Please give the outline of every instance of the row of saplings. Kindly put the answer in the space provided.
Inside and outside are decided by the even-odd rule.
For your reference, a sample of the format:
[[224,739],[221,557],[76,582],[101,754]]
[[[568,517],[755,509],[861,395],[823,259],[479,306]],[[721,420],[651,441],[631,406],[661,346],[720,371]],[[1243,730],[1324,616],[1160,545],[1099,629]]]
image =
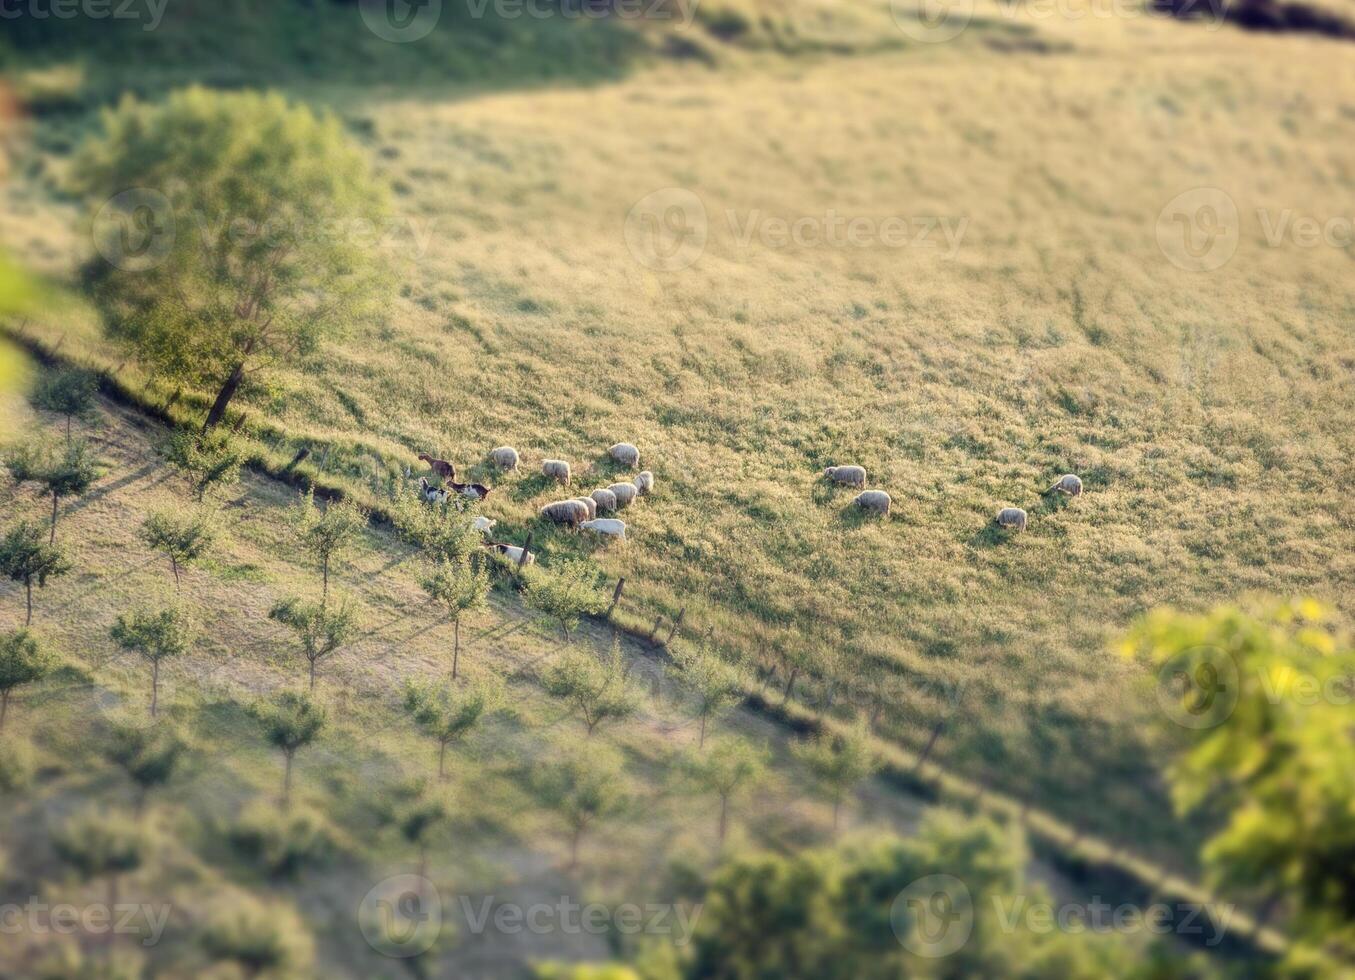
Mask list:
[[[890,513],[892,502],[890,495],[885,491],[876,489],[865,489],[866,469],[858,464],[826,467],[823,476],[833,482],[862,489],[852,502],[861,509],[886,516]],[[1026,529],[1028,518],[1027,512],[1019,507],[1001,507],[993,522],[1003,528],[1021,531]],[[1073,474],[1065,474],[1046,490],[1045,495],[1055,492],[1078,497],[1084,491],[1081,479]]]
[[[81,814],[53,830],[53,843],[58,856],[88,882],[105,882],[112,892],[120,880],[149,865],[157,849],[140,814],[150,793],[182,771],[189,746],[168,718],[147,727],[129,719],[112,719],[100,740],[101,752],[127,774],[136,790],[134,818],[106,812]],[[264,738],[283,755],[282,819],[254,806],[223,828],[232,847],[276,875],[288,875],[334,842],[325,822],[311,811],[289,812],[294,757],[327,729],[328,712],[309,695],[286,690],[248,708]],[[366,522],[351,504],[318,508],[309,496],[299,503],[292,522],[300,544],[318,559],[325,587],[319,604],[292,599],[277,603],[269,617],[296,630],[309,664],[313,690],[316,664],[346,638],[351,619],[329,599],[328,573],[331,562]],[[541,798],[563,817],[570,831],[570,866],[575,865],[582,832],[598,821],[624,813],[626,792],[620,759],[602,747],[590,745],[587,753],[568,755],[539,769]],[[603,721],[625,719],[638,710],[643,694],[615,647],[609,659],[578,650],[566,654],[543,673],[545,692],[568,703],[591,734]],[[198,943],[211,959],[240,961],[244,954],[270,965],[304,962],[310,954],[287,937],[307,936],[288,907],[241,902],[207,917]],[[413,681],[406,686],[404,706],[414,724],[436,742],[441,779],[447,750],[506,706],[499,683],[491,679],[455,684]],[[141,657],[150,669],[150,715],[158,715],[161,665],[193,649],[198,627],[182,605],[120,614],[110,633],[117,647]],[[698,785],[719,798],[719,839],[724,839],[730,799],[758,782],[767,761],[765,751],[730,737],[682,764]],[[834,820],[845,793],[873,770],[875,763],[864,736],[807,743],[799,753],[834,806]],[[703,748],[708,719],[738,703],[743,684],[737,673],[707,649],[677,653],[675,675],[694,692]],[[445,803],[424,784],[403,784],[391,792],[381,819],[418,852],[420,873],[425,872],[429,841],[451,817]],[[0,637],[0,729],[13,690],[46,677],[57,665],[54,655],[25,630]],[[180,565],[191,563],[211,545],[212,529],[189,522],[185,528],[196,546],[193,556],[174,547],[169,553],[177,584]],[[0,782],[20,789],[33,767],[22,766],[21,752],[0,752]],[[43,965],[78,971],[93,965],[86,953],[71,945],[59,953],[68,963]],[[172,512],[152,513],[143,526],[142,540],[160,551],[157,530]]]

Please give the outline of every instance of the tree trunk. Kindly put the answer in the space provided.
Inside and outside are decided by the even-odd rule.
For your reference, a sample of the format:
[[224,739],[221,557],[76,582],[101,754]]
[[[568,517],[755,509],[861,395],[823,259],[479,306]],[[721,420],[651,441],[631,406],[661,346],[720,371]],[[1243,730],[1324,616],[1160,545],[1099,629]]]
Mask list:
[[285,763],[284,778],[282,800],[282,810],[287,811],[290,805],[290,799],[292,775],[293,752],[284,752],[285,758]]
[[439,763],[438,774],[439,780],[445,780],[445,757],[447,746],[447,742],[440,742]]
[[926,762],[930,755],[938,738],[942,733],[946,725],[946,720],[942,719],[934,728],[925,747],[914,766],[913,773],[916,774]]
[[176,587],[176,592],[180,591],[180,572],[177,558],[171,555],[171,562],[173,575]]
[[158,706],[158,682],[159,660],[152,660],[152,698],[150,708],[151,717],[156,717]]
[[718,843],[722,848],[726,838],[727,826],[728,795],[722,795],[718,827]]
[[322,608],[327,605],[329,566],[329,556],[327,555],[323,558],[322,571]]
[[0,731],[3,731],[5,719],[9,703],[11,692],[9,689],[0,691]]
[[787,704],[791,696],[795,682],[798,677],[798,669],[793,669],[789,675],[783,694],[782,705]]
[[25,579],[26,591],[26,611],[25,628],[31,624],[33,606],[32,599],[32,583],[31,579]]
[[59,495],[54,491],[52,495],[52,506],[51,525],[49,539],[49,546],[54,545],[58,515]]
[[68,446],[70,445],[72,438],[72,423],[73,417],[68,415],[66,421],[66,441]]
[[208,414],[203,429],[204,433],[208,432],[221,421],[231,400],[236,393],[243,379],[245,364],[241,362],[236,364],[220,390],[211,409]]
[[313,693],[315,689],[316,677],[316,660],[312,659],[309,662],[309,688],[311,693]]
[[704,748],[704,743],[706,735],[707,719],[707,715],[703,714],[701,717],[700,727],[699,748]]
[[453,681],[457,678],[459,659],[459,616],[454,622],[454,656],[452,676]]

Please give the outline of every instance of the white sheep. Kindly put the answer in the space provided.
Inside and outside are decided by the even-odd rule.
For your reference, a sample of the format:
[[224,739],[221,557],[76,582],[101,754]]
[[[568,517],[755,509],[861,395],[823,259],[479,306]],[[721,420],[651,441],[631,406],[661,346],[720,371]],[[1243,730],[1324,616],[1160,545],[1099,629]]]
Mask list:
[[866,472],[863,466],[855,465],[848,465],[846,466],[830,466],[824,469],[824,476],[834,482],[861,488],[864,488],[866,480]]
[[1027,514],[1025,510],[1015,507],[1006,507],[999,511],[995,519],[996,523],[1003,528],[1010,528],[1019,531],[1025,531],[1027,524]]
[[864,510],[871,511],[888,516],[892,505],[891,497],[887,492],[880,490],[866,490],[854,497],[854,504]]
[[473,519],[472,524],[475,530],[483,534],[489,534],[497,523],[497,520],[491,519],[482,515],[476,515]]
[[638,474],[633,482],[637,488],[640,495],[647,495],[652,493],[654,485],[654,477],[652,471],[643,471]]
[[591,496],[597,506],[598,512],[612,512],[616,510],[618,506],[618,501],[616,496],[610,489],[600,488],[592,491]]
[[624,521],[618,519],[600,518],[582,522],[579,526],[584,529],[606,536],[613,537],[623,541],[626,540],[626,525]]
[[606,488],[615,495],[618,507],[623,508],[629,506],[636,498],[639,494],[639,489],[634,483],[615,483]]
[[503,470],[518,470],[520,456],[514,447],[502,446],[491,450],[490,455],[491,461]]
[[584,504],[588,511],[588,516],[590,520],[597,516],[597,503],[593,500],[591,496],[582,496],[577,498],[573,498]]
[[542,518],[558,524],[565,524],[576,528],[581,522],[589,519],[587,507],[579,500],[570,499],[552,502],[541,508],[540,514]]
[[569,485],[571,478],[570,464],[566,461],[557,459],[545,459],[542,464],[542,473],[546,476],[565,486]]
[[1074,496],[1082,495],[1083,485],[1081,480],[1078,476],[1071,474],[1064,474],[1053,485],[1046,490],[1044,494],[1058,492]]
[[622,442],[611,446],[608,451],[613,460],[623,465],[633,468],[638,467],[640,455],[638,448],[632,444]]

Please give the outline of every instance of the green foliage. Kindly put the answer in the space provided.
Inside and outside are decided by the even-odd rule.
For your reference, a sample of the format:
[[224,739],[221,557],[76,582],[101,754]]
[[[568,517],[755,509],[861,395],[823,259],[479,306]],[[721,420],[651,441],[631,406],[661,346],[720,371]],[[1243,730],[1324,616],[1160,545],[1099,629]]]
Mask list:
[[421,579],[421,586],[430,598],[446,610],[454,625],[454,652],[452,674],[453,680],[457,677],[459,661],[459,629],[462,615],[486,609],[489,586],[488,573],[477,554],[473,558],[454,563],[444,558],[438,559],[429,575]]
[[445,779],[445,756],[448,745],[460,741],[490,714],[502,709],[505,697],[499,684],[485,680],[457,684],[410,680],[406,685],[404,703],[405,710],[419,728],[439,744],[438,776]]
[[143,806],[146,795],[153,789],[164,785],[171,779],[187,752],[189,746],[173,725],[167,721],[145,725],[129,719],[111,721],[101,749],[106,758],[125,772],[138,789],[138,810]]
[[215,542],[217,533],[215,520],[211,513],[202,507],[194,508],[176,504],[152,512],[145,518],[140,530],[140,537],[147,546],[166,555],[170,560],[176,588],[180,586],[180,571],[182,566],[193,563],[207,553]]
[[551,569],[534,568],[532,575],[528,578],[525,597],[528,604],[549,618],[556,620],[561,626],[565,639],[569,640],[570,630],[582,615],[599,613],[607,609],[608,597],[598,584],[599,575],[595,566],[581,558],[563,562]]
[[695,703],[696,714],[700,722],[699,744],[704,747],[708,723],[739,702],[747,680],[738,670],[724,662],[704,645],[689,649],[677,649],[669,652],[674,662],[670,672],[674,679],[688,688]]
[[443,561],[455,565],[461,564],[478,551],[483,537],[473,526],[469,515],[450,506],[434,506],[406,495],[393,505],[391,515],[397,529],[404,539],[424,552],[434,562]]
[[333,827],[322,814],[308,808],[301,808],[281,815],[268,806],[256,804],[248,807],[227,831],[227,840],[235,852],[273,878],[286,879],[295,878],[304,869],[326,866],[340,851],[341,844]]
[[66,420],[66,434],[69,442],[71,435],[71,426],[74,419],[88,420],[93,417],[99,378],[92,372],[79,368],[57,368],[41,375],[30,397],[32,404],[39,409],[64,416]]
[[823,734],[793,746],[794,755],[808,770],[819,791],[833,801],[834,829],[838,826],[841,806],[844,796],[875,771],[879,765],[878,757],[870,745],[870,734],[863,728],[856,728],[840,735]]
[[1330,615],[1315,601],[1297,601],[1264,607],[1249,613],[1227,605],[1197,616],[1166,610],[1150,615],[1128,636],[1125,652],[1144,656],[1158,671],[1159,694],[1165,699],[1168,718],[1189,725],[1191,744],[1168,768],[1173,798],[1181,816],[1205,811],[1222,817],[1222,826],[1206,843],[1201,857],[1214,882],[1229,893],[1246,893],[1264,900],[1283,898],[1294,903],[1291,923],[1302,941],[1293,954],[1296,965],[1317,947],[1355,961],[1355,887],[1348,872],[1350,854],[1355,853],[1355,761],[1349,751],[1351,680],[1355,675],[1355,649],[1324,626]]
[[[34,769],[34,761],[32,747],[26,742],[10,737],[0,740],[0,795],[14,794],[25,789],[31,782]],[[0,857],[0,873],[4,873],[4,862]]]
[[619,965],[590,965],[543,964],[536,967],[535,974],[536,980],[641,980],[640,975],[628,967]]
[[76,941],[55,943],[46,949],[35,966],[34,980],[142,980],[145,976],[145,957],[139,950],[124,948],[86,952]]
[[174,605],[158,609],[141,608],[119,615],[110,632],[111,639],[122,649],[135,653],[150,664],[152,669],[152,691],[150,710],[153,717],[157,713],[159,672],[162,662],[184,654],[192,645],[197,635],[198,626],[183,606]]
[[23,629],[0,634],[0,731],[3,729],[10,698],[17,687],[41,680],[55,667],[57,661],[55,655],[44,647],[27,630]]
[[69,819],[54,833],[52,843],[57,856],[84,880],[120,875],[140,868],[149,854],[151,841],[138,822],[125,815],[89,810]]
[[237,441],[226,431],[217,428],[203,434],[179,428],[160,447],[161,455],[181,472],[194,498],[201,504],[210,493],[219,492],[238,482],[241,468],[245,460],[245,453]]
[[764,776],[770,757],[768,749],[734,737],[728,737],[719,740],[706,752],[682,759],[679,766],[700,792],[713,794],[721,800],[717,839],[723,844],[727,831],[728,806],[733,796],[738,792],[756,785]]
[[327,712],[307,695],[287,691],[251,705],[250,712],[260,725],[268,743],[282,751],[285,761],[282,803],[284,810],[290,806],[292,766],[295,754],[299,749],[308,745],[318,737],[327,723]]
[[356,612],[345,602],[333,610],[323,603],[308,603],[294,596],[275,604],[269,613],[269,618],[289,628],[296,634],[309,669],[310,690],[314,690],[318,663],[333,654],[351,638],[357,626]]
[[299,501],[293,513],[293,526],[303,547],[322,565],[323,594],[327,599],[329,575],[332,559],[353,542],[357,536],[367,525],[367,515],[356,503],[347,499],[328,503],[323,509],[315,507],[313,487]]
[[38,524],[25,520],[13,525],[0,540],[0,570],[10,579],[25,585],[27,609],[25,626],[32,622],[32,587],[44,588],[50,579],[68,573],[73,566],[61,548],[43,539],[43,528]]
[[52,512],[49,544],[55,540],[59,501],[62,497],[83,495],[97,478],[97,466],[87,443],[82,440],[68,441],[63,448],[58,449],[39,437],[12,449],[5,459],[5,464],[16,482],[38,482],[52,498]]
[[538,765],[533,772],[534,788],[542,804],[555,812],[563,819],[571,834],[569,867],[577,867],[579,845],[585,831],[600,821],[624,814],[632,806],[621,757],[610,746],[590,745],[587,751],[566,751],[556,758]]
[[146,188],[160,195],[160,222],[174,222],[176,233],[159,235],[153,262],[100,262],[90,271],[114,337],[127,344],[150,369],[182,383],[219,387],[207,427],[213,427],[249,371],[309,354],[320,340],[367,312],[381,291],[367,240],[386,212],[386,197],[337,119],[273,94],[213,91],[196,87],[171,93],[164,102],[149,105],[129,98],[103,116],[104,132],[85,143],[73,165],[73,187],[98,207],[128,188]]
[[547,693],[566,702],[582,719],[590,736],[599,724],[608,720],[621,720],[636,714],[642,702],[643,692],[630,680],[628,667],[621,652],[619,640],[614,640],[610,655],[602,660],[587,651],[570,649],[561,654],[543,673],[542,684]]
[[314,957],[314,943],[310,933],[293,906],[279,901],[264,901],[242,896],[229,904],[224,904],[213,911],[198,937],[202,950],[214,961],[238,964],[246,976],[265,980],[297,980],[312,976],[311,967]]

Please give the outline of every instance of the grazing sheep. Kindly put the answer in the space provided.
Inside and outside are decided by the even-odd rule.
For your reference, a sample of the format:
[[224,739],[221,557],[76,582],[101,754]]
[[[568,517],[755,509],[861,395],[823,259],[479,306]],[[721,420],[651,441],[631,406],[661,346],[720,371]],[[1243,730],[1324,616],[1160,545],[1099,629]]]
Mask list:
[[604,488],[600,488],[592,491],[591,496],[595,503],[599,512],[612,512],[616,510],[618,506],[618,501],[616,495],[610,490]]
[[1027,513],[1022,508],[1008,507],[1000,510],[995,519],[996,523],[1003,528],[1009,528],[1024,532],[1027,524]]
[[420,485],[421,489],[421,493],[425,501],[429,503],[440,504],[445,504],[449,497],[449,493],[446,489],[434,487],[428,483],[427,479],[421,477]]
[[427,463],[436,475],[445,480],[453,480],[455,477],[455,467],[448,461],[434,458],[425,453],[418,456],[419,460]]
[[573,498],[584,504],[588,511],[589,520],[597,517],[597,503],[589,496],[583,497]]
[[475,530],[485,534],[489,534],[497,523],[497,521],[482,515],[478,515],[473,518],[472,524]]
[[565,486],[569,485],[571,477],[570,465],[567,461],[555,459],[545,459],[542,464],[542,473],[546,476]]
[[450,489],[461,495],[473,500],[481,500],[488,496],[492,488],[477,483],[465,484],[452,481],[449,484]]
[[571,499],[552,502],[542,507],[539,514],[542,518],[558,524],[565,524],[575,528],[582,522],[589,519],[588,509],[581,501]]
[[520,458],[518,453],[513,447],[503,446],[493,449],[490,453],[491,461],[502,469],[513,471],[517,470]]
[[856,465],[831,466],[824,469],[824,476],[834,482],[860,488],[864,488],[866,480],[866,472],[864,467]]
[[633,482],[637,488],[640,495],[647,495],[652,493],[654,485],[654,477],[651,471],[643,471],[638,474]]
[[613,537],[623,541],[626,540],[626,525],[624,521],[617,519],[601,518],[582,522],[579,526],[584,529],[606,536]]
[[[503,555],[515,564],[522,560],[523,551],[522,547],[512,546],[507,544],[489,541],[484,542],[484,546]],[[528,552],[524,564],[529,565],[534,564],[535,556],[532,552]]]
[[1081,480],[1078,476],[1071,474],[1064,474],[1044,493],[1048,494],[1056,491],[1073,496],[1081,495],[1083,491],[1083,485]]
[[634,468],[639,465],[639,449],[631,444],[622,442],[611,446],[608,451],[613,460],[623,465]]
[[623,508],[629,506],[636,498],[639,494],[639,489],[634,483],[616,483],[611,485],[607,488],[616,498],[618,508]]
[[890,495],[886,492],[881,490],[866,490],[854,497],[854,504],[864,510],[871,511],[887,516],[889,515],[892,503]]

